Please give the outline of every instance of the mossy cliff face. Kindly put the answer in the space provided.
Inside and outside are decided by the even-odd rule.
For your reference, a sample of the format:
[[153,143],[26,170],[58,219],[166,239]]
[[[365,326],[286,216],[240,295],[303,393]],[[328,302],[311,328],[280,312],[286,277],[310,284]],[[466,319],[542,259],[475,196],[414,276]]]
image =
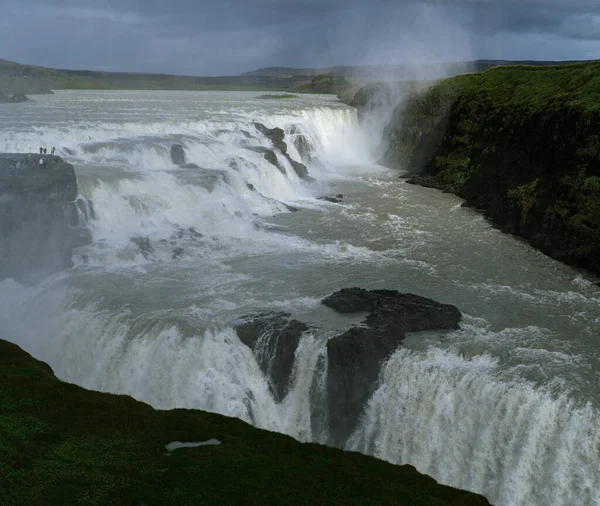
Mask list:
[[500,67],[480,74],[457,77],[439,82],[423,92],[415,94],[396,110],[394,119],[385,134],[391,146],[383,160],[390,166],[404,168],[417,175],[412,182],[453,192],[466,199],[468,205],[481,209],[505,231],[522,236],[544,252],[557,259],[600,273],[600,62],[556,67]]
[[[441,485],[409,466],[396,466],[363,455],[312,444],[302,444],[287,436],[257,429],[239,420],[205,412],[185,410],[158,411],[129,397],[94,392],[57,380],[49,366],[36,360],[13,344],[0,340],[0,503],[4,506],[28,505],[146,505],[255,504],[259,505],[316,504],[346,505],[385,504],[420,506],[452,505],[488,505],[488,501],[480,496]],[[220,445],[180,449],[169,452],[164,446],[173,441],[203,442],[214,438],[220,441]]]

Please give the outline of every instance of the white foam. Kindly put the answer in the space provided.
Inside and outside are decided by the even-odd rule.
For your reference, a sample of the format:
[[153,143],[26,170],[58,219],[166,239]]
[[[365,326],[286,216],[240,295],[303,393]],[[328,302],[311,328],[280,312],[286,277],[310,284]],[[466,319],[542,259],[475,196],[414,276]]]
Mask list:
[[589,506],[600,504],[600,413],[590,405],[577,406],[565,395],[556,395],[526,382],[504,382],[496,379],[497,361],[484,355],[466,359],[452,353],[433,348],[423,354],[401,349],[384,368],[382,385],[370,401],[360,429],[352,437],[347,448],[369,453],[398,464],[409,463],[443,483],[485,494],[492,503],[501,506],[534,504],[542,506],[579,504]]

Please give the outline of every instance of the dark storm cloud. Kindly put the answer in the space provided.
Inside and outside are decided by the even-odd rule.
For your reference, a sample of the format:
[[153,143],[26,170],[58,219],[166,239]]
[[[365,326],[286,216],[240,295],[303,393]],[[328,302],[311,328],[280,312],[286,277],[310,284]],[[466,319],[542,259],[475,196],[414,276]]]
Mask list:
[[233,74],[263,66],[320,66],[363,63],[403,63],[465,60],[479,58],[533,59],[579,59],[600,58],[600,0],[210,0],[36,0],[5,0],[0,21],[0,57],[61,68],[87,68],[111,70],[151,71],[196,74]]

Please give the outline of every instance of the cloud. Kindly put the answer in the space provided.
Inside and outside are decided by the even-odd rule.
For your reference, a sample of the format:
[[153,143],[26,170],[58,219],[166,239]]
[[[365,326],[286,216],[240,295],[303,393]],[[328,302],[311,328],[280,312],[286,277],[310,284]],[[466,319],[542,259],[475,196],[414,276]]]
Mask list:
[[301,0],[115,0],[5,0],[0,21],[0,57],[61,68],[82,68],[215,75],[234,74],[262,66],[322,66],[365,63],[411,63],[462,60],[480,58],[541,59],[550,60],[600,58],[600,0]]

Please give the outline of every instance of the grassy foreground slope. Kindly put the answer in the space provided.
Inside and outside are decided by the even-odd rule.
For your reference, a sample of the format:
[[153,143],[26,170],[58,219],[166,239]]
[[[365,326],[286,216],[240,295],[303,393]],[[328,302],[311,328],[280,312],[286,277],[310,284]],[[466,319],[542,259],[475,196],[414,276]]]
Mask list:
[[[389,504],[418,506],[490,504],[483,497],[440,485],[409,466],[395,466],[370,457],[313,444],[302,444],[287,436],[257,429],[239,420],[205,412],[185,410],[158,411],[129,397],[93,392],[58,380],[48,365],[36,360],[13,344],[0,340],[0,502],[3,506],[22,505],[174,505],[229,504],[368,505]],[[212,438],[220,440],[222,445],[180,449],[169,455],[164,446],[173,441],[205,441]]]
[[499,67],[480,74],[460,76],[438,82],[423,92],[415,91],[395,112],[394,118],[386,131],[389,148],[384,161],[389,165],[404,168],[419,175],[413,182],[450,191],[466,199],[468,205],[482,209],[506,231],[525,237],[535,246],[559,260],[600,272],[600,62],[560,66],[536,67],[515,66]]

